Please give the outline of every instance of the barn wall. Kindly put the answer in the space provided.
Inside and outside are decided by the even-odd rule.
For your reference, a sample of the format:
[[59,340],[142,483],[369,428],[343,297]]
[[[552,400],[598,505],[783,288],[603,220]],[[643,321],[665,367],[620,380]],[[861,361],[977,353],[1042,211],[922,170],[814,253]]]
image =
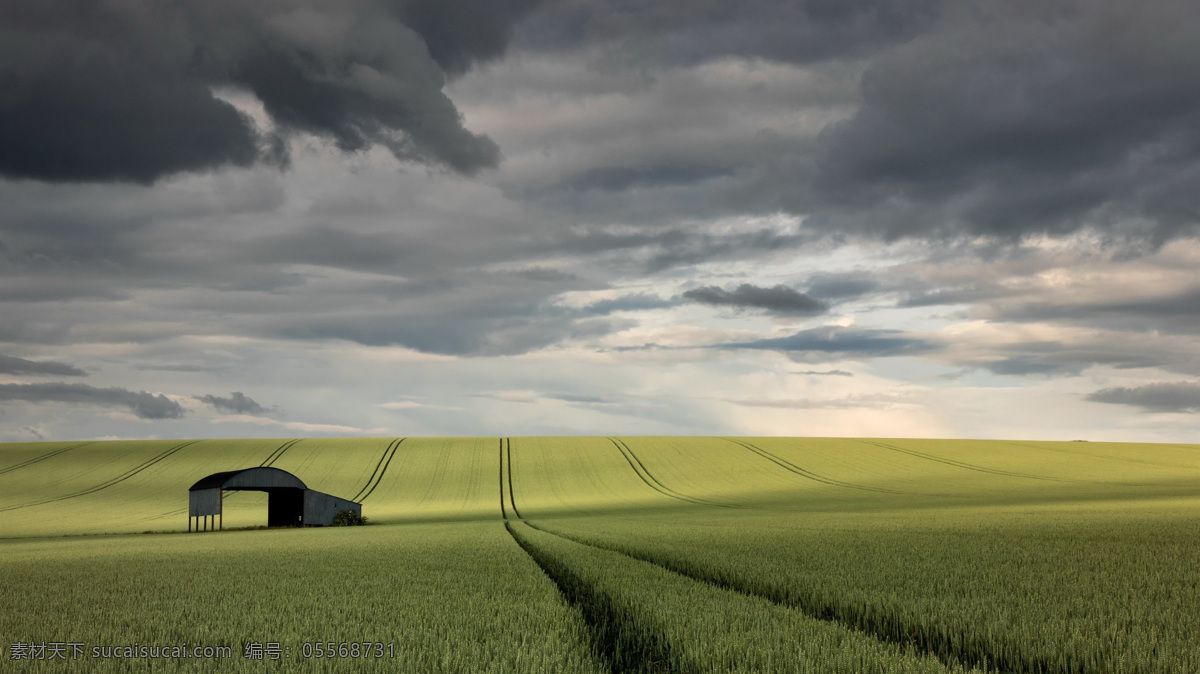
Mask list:
[[221,510],[221,489],[218,488],[189,491],[189,516],[194,517],[220,514]]
[[303,523],[308,526],[327,526],[332,525],[334,518],[339,511],[351,510],[361,516],[361,504],[310,489],[304,492],[304,512]]

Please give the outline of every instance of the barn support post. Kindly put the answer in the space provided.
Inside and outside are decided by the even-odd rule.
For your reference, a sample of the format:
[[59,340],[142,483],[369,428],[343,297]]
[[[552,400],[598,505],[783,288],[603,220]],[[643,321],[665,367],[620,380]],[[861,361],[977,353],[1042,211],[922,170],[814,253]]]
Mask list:
[[224,490],[221,490],[220,494],[219,521],[219,527],[223,532],[223,502]]
[[188,533],[191,533],[192,527],[192,517],[189,513],[188,520]]

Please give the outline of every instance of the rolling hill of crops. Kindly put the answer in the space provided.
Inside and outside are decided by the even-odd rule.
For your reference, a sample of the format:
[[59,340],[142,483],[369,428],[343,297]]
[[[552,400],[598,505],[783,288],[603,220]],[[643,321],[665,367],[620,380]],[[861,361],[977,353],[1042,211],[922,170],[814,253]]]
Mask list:
[[[92,656],[91,647],[181,644],[230,647],[213,657],[172,658],[170,669],[257,671],[265,667],[331,671],[558,672],[661,671],[700,672],[1200,672],[1200,446],[1063,442],[770,438],[397,438],[31,443],[0,444],[0,663],[12,664],[13,644],[83,643],[88,668],[122,671],[130,662]],[[264,492],[228,492],[224,504],[224,533],[170,535],[187,529],[187,487],[209,473],[267,465],[292,472],[314,489],[361,502],[374,527],[254,530],[267,520]],[[70,663],[41,660],[22,663],[21,670],[68,671]],[[254,644],[280,644],[279,663],[259,662]],[[353,657],[348,643],[382,645]]]

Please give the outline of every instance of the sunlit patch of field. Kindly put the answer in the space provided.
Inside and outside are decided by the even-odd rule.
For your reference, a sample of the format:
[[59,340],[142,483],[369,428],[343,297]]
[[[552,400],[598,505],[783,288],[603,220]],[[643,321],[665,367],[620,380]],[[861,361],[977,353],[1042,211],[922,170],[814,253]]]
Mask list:
[[[1200,571],[1194,542],[1200,539],[1200,447],[1187,445],[833,438],[394,438],[41,443],[0,445],[0,602],[0,633],[18,638],[116,643],[187,640],[239,645],[248,640],[305,641],[354,638],[395,643],[401,651],[387,667],[401,671],[941,672],[950,670],[1076,673],[1200,671]],[[209,473],[265,465],[288,470],[316,490],[363,502],[363,513],[379,526],[141,536],[135,532],[186,530],[187,487]],[[226,492],[224,526],[242,530],[266,523],[265,493]],[[328,672],[380,667],[366,661],[321,664]],[[221,668],[252,668],[241,657]],[[181,667],[207,671],[212,663],[194,662]]]

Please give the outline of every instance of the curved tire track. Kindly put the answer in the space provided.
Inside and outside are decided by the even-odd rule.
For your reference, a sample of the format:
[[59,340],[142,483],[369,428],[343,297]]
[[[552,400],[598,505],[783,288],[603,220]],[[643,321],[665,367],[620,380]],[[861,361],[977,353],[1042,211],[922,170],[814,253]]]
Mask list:
[[996,475],[1046,481],[1085,484],[1094,484],[1096,483],[1084,480],[1065,478],[1056,478],[990,468],[928,454],[883,443],[859,440],[858,442],[894,451],[923,459],[970,470]]
[[504,489],[505,477],[505,461],[504,438],[499,438],[499,478],[500,508],[503,520],[508,520],[505,504],[505,493]]
[[[644,629],[630,630],[626,628],[632,621],[617,608],[609,597],[585,581],[567,565],[540,550],[514,531],[512,522],[505,516],[503,526],[520,548],[529,556],[555,585],[563,599],[580,614],[591,636],[591,641],[609,669],[616,674],[679,671],[666,668],[662,664],[678,660],[671,657],[669,643]],[[502,514],[504,510],[504,483],[507,476],[509,501],[517,520],[533,528],[538,529],[522,518],[516,508],[511,479],[511,438],[501,438],[500,446],[501,480],[500,485]],[[686,668],[685,673],[692,674],[693,668]]]
[[[258,467],[270,467],[287,451],[304,438],[298,438],[286,441],[279,447],[274,450],[260,463]],[[187,507],[163,513],[142,518],[137,521],[149,521],[182,514],[188,511]],[[235,498],[242,492],[238,491],[234,491],[223,497],[227,500],[231,498]]]
[[259,467],[270,467],[286,452],[303,439],[302,437],[297,439],[293,439],[284,443],[270,454],[260,465]]
[[372,484],[380,470],[384,465],[390,451],[393,451],[394,445],[398,445],[402,438],[398,438],[391,441],[384,449],[372,473],[364,485],[355,496],[351,497],[349,500],[357,502],[360,496],[363,496],[365,492],[372,488]]
[[623,555],[636,560],[646,562],[694,581],[709,584],[745,595],[764,599],[782,607],[797,611],[815,619],[838,624],[849,629],[858,630],[881,641],[916,648],[935,657],[950,668],[963,665],[989,671],[1025,674],[1067,673],[1047,662],[1025,660],[1006,652],[994,653],[985,643],[962,634],[957,635],[940,632],[936,629],[904,622],[901,618],[888,614],[871,614],[870,609],[816,602],[810,598],[771,588],[749,586],[718,572],[711,572],[676,560],[660,560],[652,555],[611,545],[585,540],[572,535],[556,532],[523,520],[526,525],[538,531],[578,544]]
[[610,442],[618,449],[634,471],[642,481],[656,491],[665,496],[696,505],[700,505],[731,508],[739,508],[744,506],[714,502],[682,494],[664,485],[653,476],[628,446],[623,442],[615,438],[609,437]]
[[80,443],[63,448],[56,449],[20,463],[0,469],[0,476],[8,473],[40,462],[54,457],[83,446],[95,443],[92,441]]
[[826,485],[860,490],[880,493],[901,494],[915,494],[911,492],[856,484],[825,477],[802,468],[778,456],[751,443],[730,438],[723,438],[727,441],[742,447],[772,462],[790,472],[800,476]]
[[596,651],[611,671],[617,674],[642,674],[662,672],[676,672],[680,674],[695,674],[702,670],[686,662],[672,668],[668,663],[679,663],[681,659],[672,655],[669,641],[650,626],[623,611],[609,595],[584,579],[561,559],[540,549],[515,531],[511,521],[504,521],[504,527],[520,548],[534,561],[556,586],[564,600],[582,616]]
[[519,519],[523,519],[515,503],[515,498],[512,479],[512,467],[511,438],[506,438],[507,468],[508,491],[510,504],[514,514]]
[[399,447],[403,443],[406,438],[398,438],[393,444],[389,445],[390,450],[390,454],[387,454],[386,463],[381,456],[381,467],[373,484],[369,484],[369,489],[368,487],[358,500],[359,504],[364,501],[371,495],[381,482]]
[[41,501],[0,508],[0,512],[8,511],[71,499],[95,493],[131,478],[162,461],[190,445],[196,444],[200,440],[191,440],[176,445],[116,477],[90,488],[69,494]]

